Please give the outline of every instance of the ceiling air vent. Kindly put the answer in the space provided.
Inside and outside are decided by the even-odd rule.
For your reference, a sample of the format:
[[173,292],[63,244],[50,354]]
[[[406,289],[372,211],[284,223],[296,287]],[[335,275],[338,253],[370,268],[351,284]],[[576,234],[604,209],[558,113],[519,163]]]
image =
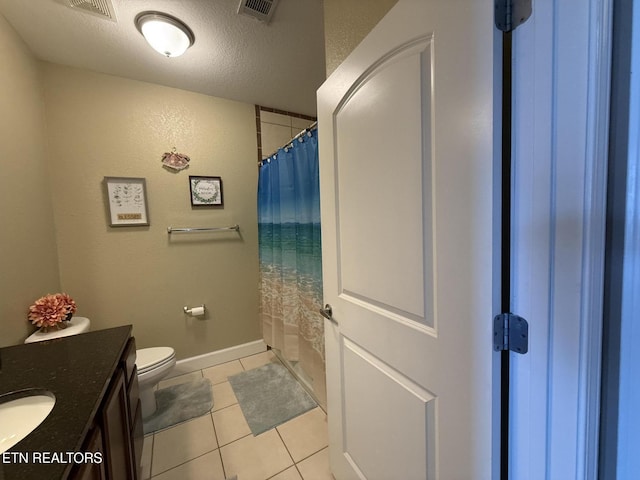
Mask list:
[[253,17],[268,24],[272,17],[278,2],[278,0],[241,0],[238,9],[237,13]]
[[111,0],[59,0],[59,2],[76,10],[80,10],[115,22],[116,20],[115,11]]

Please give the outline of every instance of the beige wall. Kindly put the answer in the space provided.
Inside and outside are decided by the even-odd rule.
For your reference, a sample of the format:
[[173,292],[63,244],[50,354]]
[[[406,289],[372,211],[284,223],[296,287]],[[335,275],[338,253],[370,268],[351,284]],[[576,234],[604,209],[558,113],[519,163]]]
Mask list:
[[328,77],[362,40],[389,10],[396,4],[398,0],[324,0],[324,23],[325,45],[326,69]]
[[[252,341],[261,338],[257,317],[258,289],[256,126],[254,106],[151,84],[49,64],[43,64],[52,186],[62,287],[78,302],[78,315],[89,316],[95,329],[132,323],[139,347],[165,345],[174,347],[180,359]],[[146,178],[150,227],[109,227],[102,181],[104,176],[141,177]],[[188,175],[222,176],[225,208],[190,207]],[[224,226],[240,224],[241,233],[167,234],[167,226]],[[175,147],[192,158],[189,168],[174,174],[161,166],[161,155]],[[183,305],[195,306],[207,304],[208,315],[203,319],[184,316]]]
[[2,61],[0,73],[0,159],[2,169],[0,179],[0,347],[21,343],[32,329],[26,317],[30,305],[40,296],[60,290],[56,244],[51,197],[46,160],[46,147],[43,94],[39,66],[27,47],[4,18],[0,15],[0,57]]
[[[33,330],[25,319],[28,306],[41,295],[66,290],[79,304],[78,315],[89,316],[95,329],[133,322],[139,346],[174,345],[181,359],[261,338],[257,318],[258,290],[255,137],[254,106],[164,87],[38,62],[9,24],[0,15],[0,52],[3,64],[0,80],[0,151],[3,169],[0,182],[1,220],[0,346],[19,343]],[[104,176],[133,176],[147,179],[151,227],[108,228],[102,180]],[[360,2],[325,1],[328,53],[337,65],[383,15],[379,6],[367,9],[367,21],[359,11]],[[221,209],[193,209],[189,202],[189,175],[219,175],[224,179],[225,207]],[[242,235],[226,234],[168,236],[165,227],[222,225],[240,223]],[[191,168],[174,174],[161,168],[160,155],[174,147],[192,157]],[[207,304],[209,314],[203,320],[183,316],[182,306]]]

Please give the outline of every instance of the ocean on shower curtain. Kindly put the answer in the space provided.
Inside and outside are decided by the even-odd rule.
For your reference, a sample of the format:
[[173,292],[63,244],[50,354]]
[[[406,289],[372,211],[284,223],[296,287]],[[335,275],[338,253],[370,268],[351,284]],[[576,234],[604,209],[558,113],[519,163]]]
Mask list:
[[261,164],[259,173],[258,200],[260,273],[260,315],[265,342],[279,353],[314,393],[321,404],[326,404],[323,319],[318,312],[321,307],[322,297],[321,242],[318,155],[317,128],[293,140],[289,147],[282,149]]

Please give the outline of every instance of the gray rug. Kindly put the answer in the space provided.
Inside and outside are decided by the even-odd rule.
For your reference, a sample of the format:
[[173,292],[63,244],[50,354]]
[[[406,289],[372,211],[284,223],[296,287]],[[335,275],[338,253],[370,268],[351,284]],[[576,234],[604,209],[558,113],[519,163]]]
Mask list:
[[228,378],[240,405],[241,409],[254,436],[264,432],[308,411],[317,406],[315,402],[285,367],[277,363],[271,363],[261,367],[234,375]]
[[203,415],[209,412],[213,405],[211,384],[208,379],[204,378],[198,380],[181,384],[175,385],[160,389],[155,392],[157,404],[157,411],[143,422],[145,434],[151,433]]

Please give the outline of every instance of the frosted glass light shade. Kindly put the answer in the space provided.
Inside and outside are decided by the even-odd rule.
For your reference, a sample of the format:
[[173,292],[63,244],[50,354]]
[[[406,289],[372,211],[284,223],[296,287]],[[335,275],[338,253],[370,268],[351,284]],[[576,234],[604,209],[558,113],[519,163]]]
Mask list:
[[163,55],[170,57],[176,57],[181,55],[194,43],[195,39],[191,30],[182,22],[176,18],[159,12],[143,12],[136,17],[135,22],[136,26],[152,48]]

